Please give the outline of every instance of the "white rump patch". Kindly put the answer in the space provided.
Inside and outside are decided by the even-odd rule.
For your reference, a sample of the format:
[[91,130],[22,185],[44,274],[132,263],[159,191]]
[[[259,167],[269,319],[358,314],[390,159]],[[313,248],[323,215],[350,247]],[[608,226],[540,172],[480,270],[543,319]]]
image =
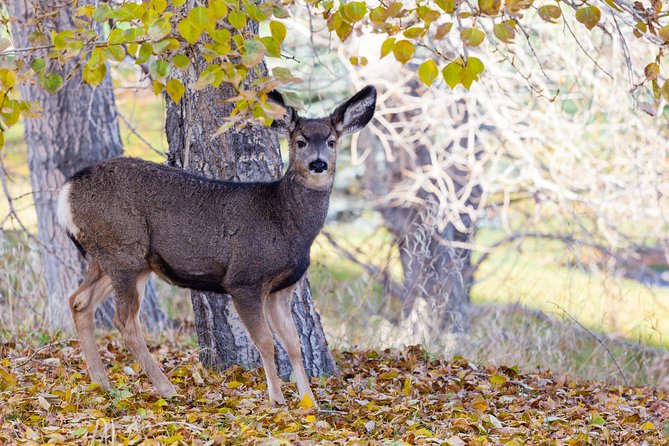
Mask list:
[[69,231],[75,238],[81,230],[74,224],[70,201],[71,183],[68,182],[64,185],[59,194],[57,205],[57,219],[59,224]]

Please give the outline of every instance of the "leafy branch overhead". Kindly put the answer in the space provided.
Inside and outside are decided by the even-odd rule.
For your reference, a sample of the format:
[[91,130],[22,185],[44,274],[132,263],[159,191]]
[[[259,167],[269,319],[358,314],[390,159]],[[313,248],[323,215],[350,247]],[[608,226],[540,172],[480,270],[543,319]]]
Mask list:
[[[204,57],[205,65],[197,67],[198,78],[192,88],[202,89],[228,82],[238,91],[232,116],[254,117],[268,123],[283,111],[265,102],[267,93],[278,86],[298,81],[287,68],[277,68],[268,76],[260,76],[250,85],[243,84],[249,71],[256,70],[263,57],[283,58],[282,46],[288,32],[283,20],[290,16],[290,8],[304,8],[304,4],[286,0],[268,0],[257,3],[246,0],[210,0],[189,10],[184,7],[185,0],[153,0],[145,2],[100,2],[97,7],[86,5],[74,9],[73,29],[49,32],[49,21],[65,7],[76,8],[76,1],[55,4],[52,10],[39,12],[29,22],[36,30],[30,37],[33,47],[14,49],[8,39],[0,42],[0,148],[3,141],[3,131],[17,123],[20,116],[35,117],[40,111],[40,105],[21,101],[16,88],[19,83],[36,82],[48,92],[56,92],[78,70],[82,70],[83,81],[93,86],[99,85],[107,74],[109,62],[130,62],[140,66],[149,74],[156,94],[164,92],[176,103],[184,96],[183,73],[191,69],[195,54]],[[328,30],[345,42],[355,33],[375,33],[387,36],[380,49],[380,57],[393,57],[402,64],[411,63],[423,83],[429,87],[441,78],[451,88],[461,85],[468,89],[485,73],[481,55],[495,56],[505,47],[510,50],[519,38],[531,40],[525,25],[538,19],[558,25],[576,21],[590,31],[613,29],[623,37],[624,28],[657,49],[656,57],[645,65],[642,84],[648,83],[657,104],[662,98],[669,102],[669,83],[661,69],[665,50],[669,42],[669,10],[664,2],[652,0],[650,5],[622,0],[551,1],[517,0],[433,0],[412,2],[308,0],[308,7],[326,19]],[[247,26],[251,21],[268,23],[269,35],[255,35]],[[367,65],[366,57],[351,57],[353,65]],[[78,61],[69,72],[63,72],[63,66],[69,61]],[[13,18],[0,18],[6,28]]]

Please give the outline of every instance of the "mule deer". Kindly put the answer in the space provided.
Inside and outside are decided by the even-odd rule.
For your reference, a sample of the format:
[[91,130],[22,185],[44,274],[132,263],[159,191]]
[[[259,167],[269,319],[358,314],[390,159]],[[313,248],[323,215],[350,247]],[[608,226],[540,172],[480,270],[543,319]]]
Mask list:
[[89,260],[89,268],[81,285],[69,298],[75,328],[81,343],[91,380],[107,388],[109,382],[94,339],[94,312],[101,302],[113,289],[115,293],[116,311],[113,322],[120,332],[125,344],[160,393],[169,397],[176,391],[151,355],[142,336],[138,315],[145,284],[152,271],[176,286],[230,294],[237,311],[262,358],[270,401],[276,404],[284,403],[274,359],[273,331],[285,348],[296,376],[300,399],[307,395],[315,402],[301,358],[301,347],[290,309],[290,303],[295,285],[308,268],[310,247],[324,224],[335,171],[337,141],[343,135],[361,130],[373,117],[377,91],[368,85],[325,118],[309,119],[299,117],[293,108],[286,106],[280,94],[273,92],[267,98],[286,109],[284,118],[273,123],[273,129],[288,136],[290,152],[289,167],[281,180],[264,183],[237,183],[213,180],[187,173],[182,170],[131,158],[115,158],[81,170],[68,180],[59,195],[58,218],[72,239]]

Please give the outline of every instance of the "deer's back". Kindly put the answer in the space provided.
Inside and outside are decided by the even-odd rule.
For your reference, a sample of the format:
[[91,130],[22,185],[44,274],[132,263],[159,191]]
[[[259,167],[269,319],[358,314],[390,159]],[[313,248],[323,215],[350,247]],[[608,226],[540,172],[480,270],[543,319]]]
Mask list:
[[122,268],[133,271],[149,268],[178,286],[221,292],[244,281],[251,283],[272,282],[272,288],[288,286],[299,279],[308,265],[309,247],[294,240],[295,234],[287,228],[277,207],[277,183],[226,183],[189,174],[181,170],[131,158],[117,158],[89,167],[70,178],[70,199],[73,221],[78,229],[77,240],[105,271]]

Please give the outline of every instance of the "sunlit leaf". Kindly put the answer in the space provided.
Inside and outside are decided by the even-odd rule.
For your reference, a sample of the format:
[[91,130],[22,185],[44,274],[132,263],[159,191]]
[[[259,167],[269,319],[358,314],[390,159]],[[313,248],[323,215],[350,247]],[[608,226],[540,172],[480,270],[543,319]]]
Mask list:
[[576,19],[590,30],[594,28],[599,22],[601,17],[601,11],[596,6],[590,5],[591,6],[582,7],[576,10]]
[[455,4],[454,0],[435,0],[435,2],[444,12],[449,13],[453,12],[455,9]]
[[484,41],[485,35],[481,30],[474,28],[466,28],[461,31],[460,36],[462,41],[464,45],[470,47],[474,47],[479,45]]
[[229,12],[228,16],[228,20],[231,25],[236,29],[241,30],[245,27],[247,19],[246,15],[242,12],[238,10],[234,9]]
[[390,37],[383,42],[381,48],[381,58],[382,58],[388,55],[393,49],[393,48],[396,38],[392,37]]
[[186,55],[182,54],[176,54],[172,59],[172,64],[173,64],[178,68],[182,70],[183,70],[187,69],[190,65],[190,61],[188,57]]
[[344,11],[349,20],[356,22],[361,20],[366,15],[367,11],[367,7],[365,3],[359,1],[356,1],[345,4]]
[[644,73],[647,79],[649,80],[653,80],[657,79],[660,73],[660,68],[658,64],[656,63],[649,63],[644,69]]
[[104,63],[97,66],[92,67],[88,64],[84,66],[83,71],[83,80],[92,86],[96,86],[100,84],[104,78],[106,74],[106,66]]
[[171,67],[168,61],[160,59],[156,59],[150,63],[149,68],[151,75],[154,79],[162,80],[169,76],[171,71]]
[[562,16],[562,12],[559,6],[555,5],[544,5],[538,9],[538,13],[541,18],[546,22],[555,23],[555,20]]
[[185,87],[183,85],[179,80],[175,79],[170,79],[165,86],[165,91],[175,103],[179,103],[185,91]]
[[442,75],[445,81],[450,88],[453,89],[461,82],[463,69],[463,62],[461,58],[459,58],[446,65],[446,66],[442,71]]
[[500,40],[506,43],[509,43],[513,41],[515,37],[515,30],[514,26],[510,23],[513,20],[509,20],[494,25],[493,30],[494,35]]
[[431,86],[433,82],[437,77],[439,72],[436,63],[432,59],[428,59],[419,66],[417,73],[422,82],[426,84],[427,86]]
[[202,30],[200,30],[192,24],[189,18],[185,18],[178,22],[177,29],[179,33],[189,44],[193,45],[197,42],[199,38],[202,33]]
[[284,24],[280,22],[276,21],[271,21],[269,25],[270,27],[270,31],[272,35],[279,43],[283,41],[286,35],[286,28]]
[[394,43],[392,50],[394,55],[397,61],[404,64],[410,60],[413,56],[415,52],[415,48],[413,44],[406,40],[401,40]]

